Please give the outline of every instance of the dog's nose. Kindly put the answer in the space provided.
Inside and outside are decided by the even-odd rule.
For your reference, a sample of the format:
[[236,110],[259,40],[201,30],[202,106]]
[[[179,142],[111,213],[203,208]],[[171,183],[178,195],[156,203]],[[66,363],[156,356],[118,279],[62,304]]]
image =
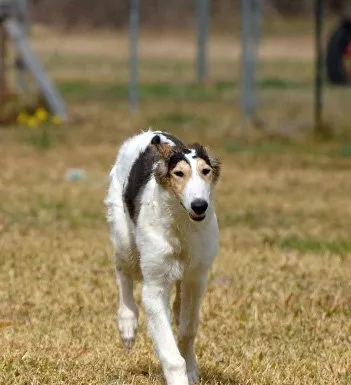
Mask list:
[[191,204],[191,208],[196,214],[200,215],[204,213],[207,209],[208,208],[208,204],[205,200],[201,199],[195,199]]

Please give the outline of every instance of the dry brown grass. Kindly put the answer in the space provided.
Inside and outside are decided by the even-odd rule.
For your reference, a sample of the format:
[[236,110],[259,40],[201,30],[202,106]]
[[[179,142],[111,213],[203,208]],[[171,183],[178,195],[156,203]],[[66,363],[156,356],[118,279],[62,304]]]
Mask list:
[[[160,367],[153,354],[143,315],[135,349],[128,353],[122,348],[115,325],[116,294],[108,235],[103,206],[107,173],[114,159],[118,144],[127,136],[152,123],[158,128],[166,128],[187,140],[201,140],[210,144],[223,161],[223,175],[217,195],[221,232],[221,250],[211,275],[201,314],[201,324],[197,342],[197,353],[204,384],[329,384],[349,384],[351,380],[351,284],[350,198],[351,192],[350,171],[350,147],[346,144],[308,141],[301,144],[258,140],[260,133],[255,133],[248,142],[235,140],[235,133],[241,130],[238,112],[229,99],[201,101],[144,100],[140,114],[131,117],[125,101],[71,101],[70,108],[73,120],[69,126],[56,129],[54,147],[40,152],[31,141],[37,132],[17,127],[2,129],[0,168],[0,384],[162,384]],[[267,93],[262,109],[270,121],[308,119],[312,102],[308,90],[283,91],[280,96]],[[85,167],[89,179],[77,182],[65,182],[64,175],[68,167]],[[333,102],[336,108],[345,103],[342,91]],[[284,75],[286,67],[275,64]],[[96,78],[101,74],[96,67]]]

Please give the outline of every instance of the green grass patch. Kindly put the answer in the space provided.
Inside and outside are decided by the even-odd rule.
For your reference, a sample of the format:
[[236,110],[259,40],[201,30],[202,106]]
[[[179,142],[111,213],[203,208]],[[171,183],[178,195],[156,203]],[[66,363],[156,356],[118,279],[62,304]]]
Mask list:
[[294,81],[276,77],[265,77],[267,78],[260,79],[258,82],[259,87],[263,89],[287,90],[290,90],[303,89],[310,85],[304,82],[298,81]]
[[[238,90],[239,86],[238,82],[220,81],[206,86],[196,83],[180,84],[162,83],[140,84],[139,88],[140,99],[168,99],[211,100],[222,98],[233,98],[234,92]],[[128,99],[129,92],[129,88],[128,84],[121,84],[103,83],[96,84],[85,81],[62,81],[58,83],[60,90],[66,98],[77,100],[91,100]],[[259,81],[260,88],[282,90],[304,88],[306,84],[275,78],[266,78]]]
[[337,156],[348,158],[351,157],[351,142],[347,142],[345,143],[344,143],[334,151],[333,150],[332,155]]
[[[124,100],[128,99],[129,93],[129,89],[128,84],[94,84],[82,81],[70,82],[61,82],[59,87],[64,96],[70,99],[77,100],[111,100],[115,99]],[[140,84],[139,89],[140,99],[163,99],[167,98],[178,99],[183,99],[204,100],[213,98],[218,92],[214,89],[205,89],[199,85],[191,84],[182,86],[163,83],[157,83],[153,84]]]
[[158,115],[151,119],[151,126],[177,126],[181,125],[200,124],[206,124],[207,120],[204,118],[197,115],[188,114],[184,113],[176,112],[169,112],[169,113]]
[[231,153],[238,154],[242,153],[265,154],[280,154],[285,153],[294,149],[293,145],[287,141],[275,140],[258,142],[256,143],[246,143],[230,141],[226,140],[223,144],[223,148],[224,148],[226,152]]
[[[351,158],[351,142],[346,142],[341,145],[338,139],[322,144],[317,140],[311,141],[306,141],[305,143],[295,142],[293,140],[281,138],[273,138],[271,139],[262,139],[256,142],[248,142],[228,140],[223,140],[222,147],[227,153],[236,154],[270,155],[296,154],[298,156],[310,156],[317,157],[319,156],[328,157],[341,160],[337,163],[328,163],[328,165],[324,165],[325,168],[335,167],[341,169],[350,167],[349,162],[347,158]],[[314,162],[314,166],[318,165]]]
[[351,252],[351,241],[346,240],[342,239],[332,239],[330,240],[311,237],[305,237],[294,235],[289,236],[281,237],[270,237],[265,239],[265,243],[279,248],[286,249],[290,249],[297,250],[301,252],[322,253],[329,253],[343,255]]

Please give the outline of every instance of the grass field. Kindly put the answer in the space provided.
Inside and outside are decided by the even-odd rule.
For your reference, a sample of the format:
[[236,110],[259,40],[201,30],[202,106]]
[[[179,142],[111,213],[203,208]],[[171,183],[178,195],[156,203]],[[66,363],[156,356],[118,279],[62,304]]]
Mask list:
[[[221,249],[213,269],[203,304],[196,350],[203,384],[262,385],[351,384],[351,178],[351,151],[349,113],[350,89],[326,89],[326,119],[341,139],[322,141],[311,136],[313,67],[311,49],[312,37],[274,36],[264,41],[262,62],[259,69],[262,90],[260,111],[269,133],[244,126],[240,120],[238,98],[238,41],[227,37],[215,36],[211,60],[212,78],[204,88],[194,84],[191,41],[185,36],[174,38],[160,37],[162,45],[147,35],[143,44],[144,56],[141,74],[143,98],[139,114],[131,114],[126,99],[126,39],[106,33],[66,35],[46,30],[46,40],[40,40],[39,32],[34,34],[34,44],[69,103],[71,123],[53,129],[50,148],[42,149],[38,145],[39,130],[14,126],[1,128],[0,147],[0,384],[28,384],[162,384],[160,365],[154,357],[143,314],[136,345],[130,354],[122,348],[115,323],[117,296],[103,202],[107,175],[121,140],[147,126],[168,130],[188,141],[199,140],[209,145],[223,162],[223,173],[217,194],[217,208],[221,230]],[[87,179],[71,182],[65,179],[66,170],[73,167],[85,168]],[[170,57],[172,43],[176,47],[174,60]]]

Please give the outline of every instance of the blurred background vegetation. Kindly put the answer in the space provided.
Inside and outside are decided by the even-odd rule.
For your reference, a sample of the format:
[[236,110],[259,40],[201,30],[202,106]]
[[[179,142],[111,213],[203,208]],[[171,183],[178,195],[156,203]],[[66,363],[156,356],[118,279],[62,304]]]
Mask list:
[[[50,25],[56,25],[70,28],[86,26],[93,27],[105,27],[124,28],[128,26],[129,14],[129,1],[106,0],[102,1],[90,0],[32,0],[30,5],[34,21]],[[168,26],[181,29],[193,26],[196,2],[187,0],[142,0],[140,5],[141,9],[141,26],[156,28]],[[265,14],[275,18],[310,16],[313,10],[314,2],[302,0],[268,0],[263,2]],[[222,0],[211,2],[211,14],[214,25],[223,29],[233,25],[233,16],[239,15],[240,0]],[[340,12],[344,4],[344,0],[326,0],[328,14]]]

